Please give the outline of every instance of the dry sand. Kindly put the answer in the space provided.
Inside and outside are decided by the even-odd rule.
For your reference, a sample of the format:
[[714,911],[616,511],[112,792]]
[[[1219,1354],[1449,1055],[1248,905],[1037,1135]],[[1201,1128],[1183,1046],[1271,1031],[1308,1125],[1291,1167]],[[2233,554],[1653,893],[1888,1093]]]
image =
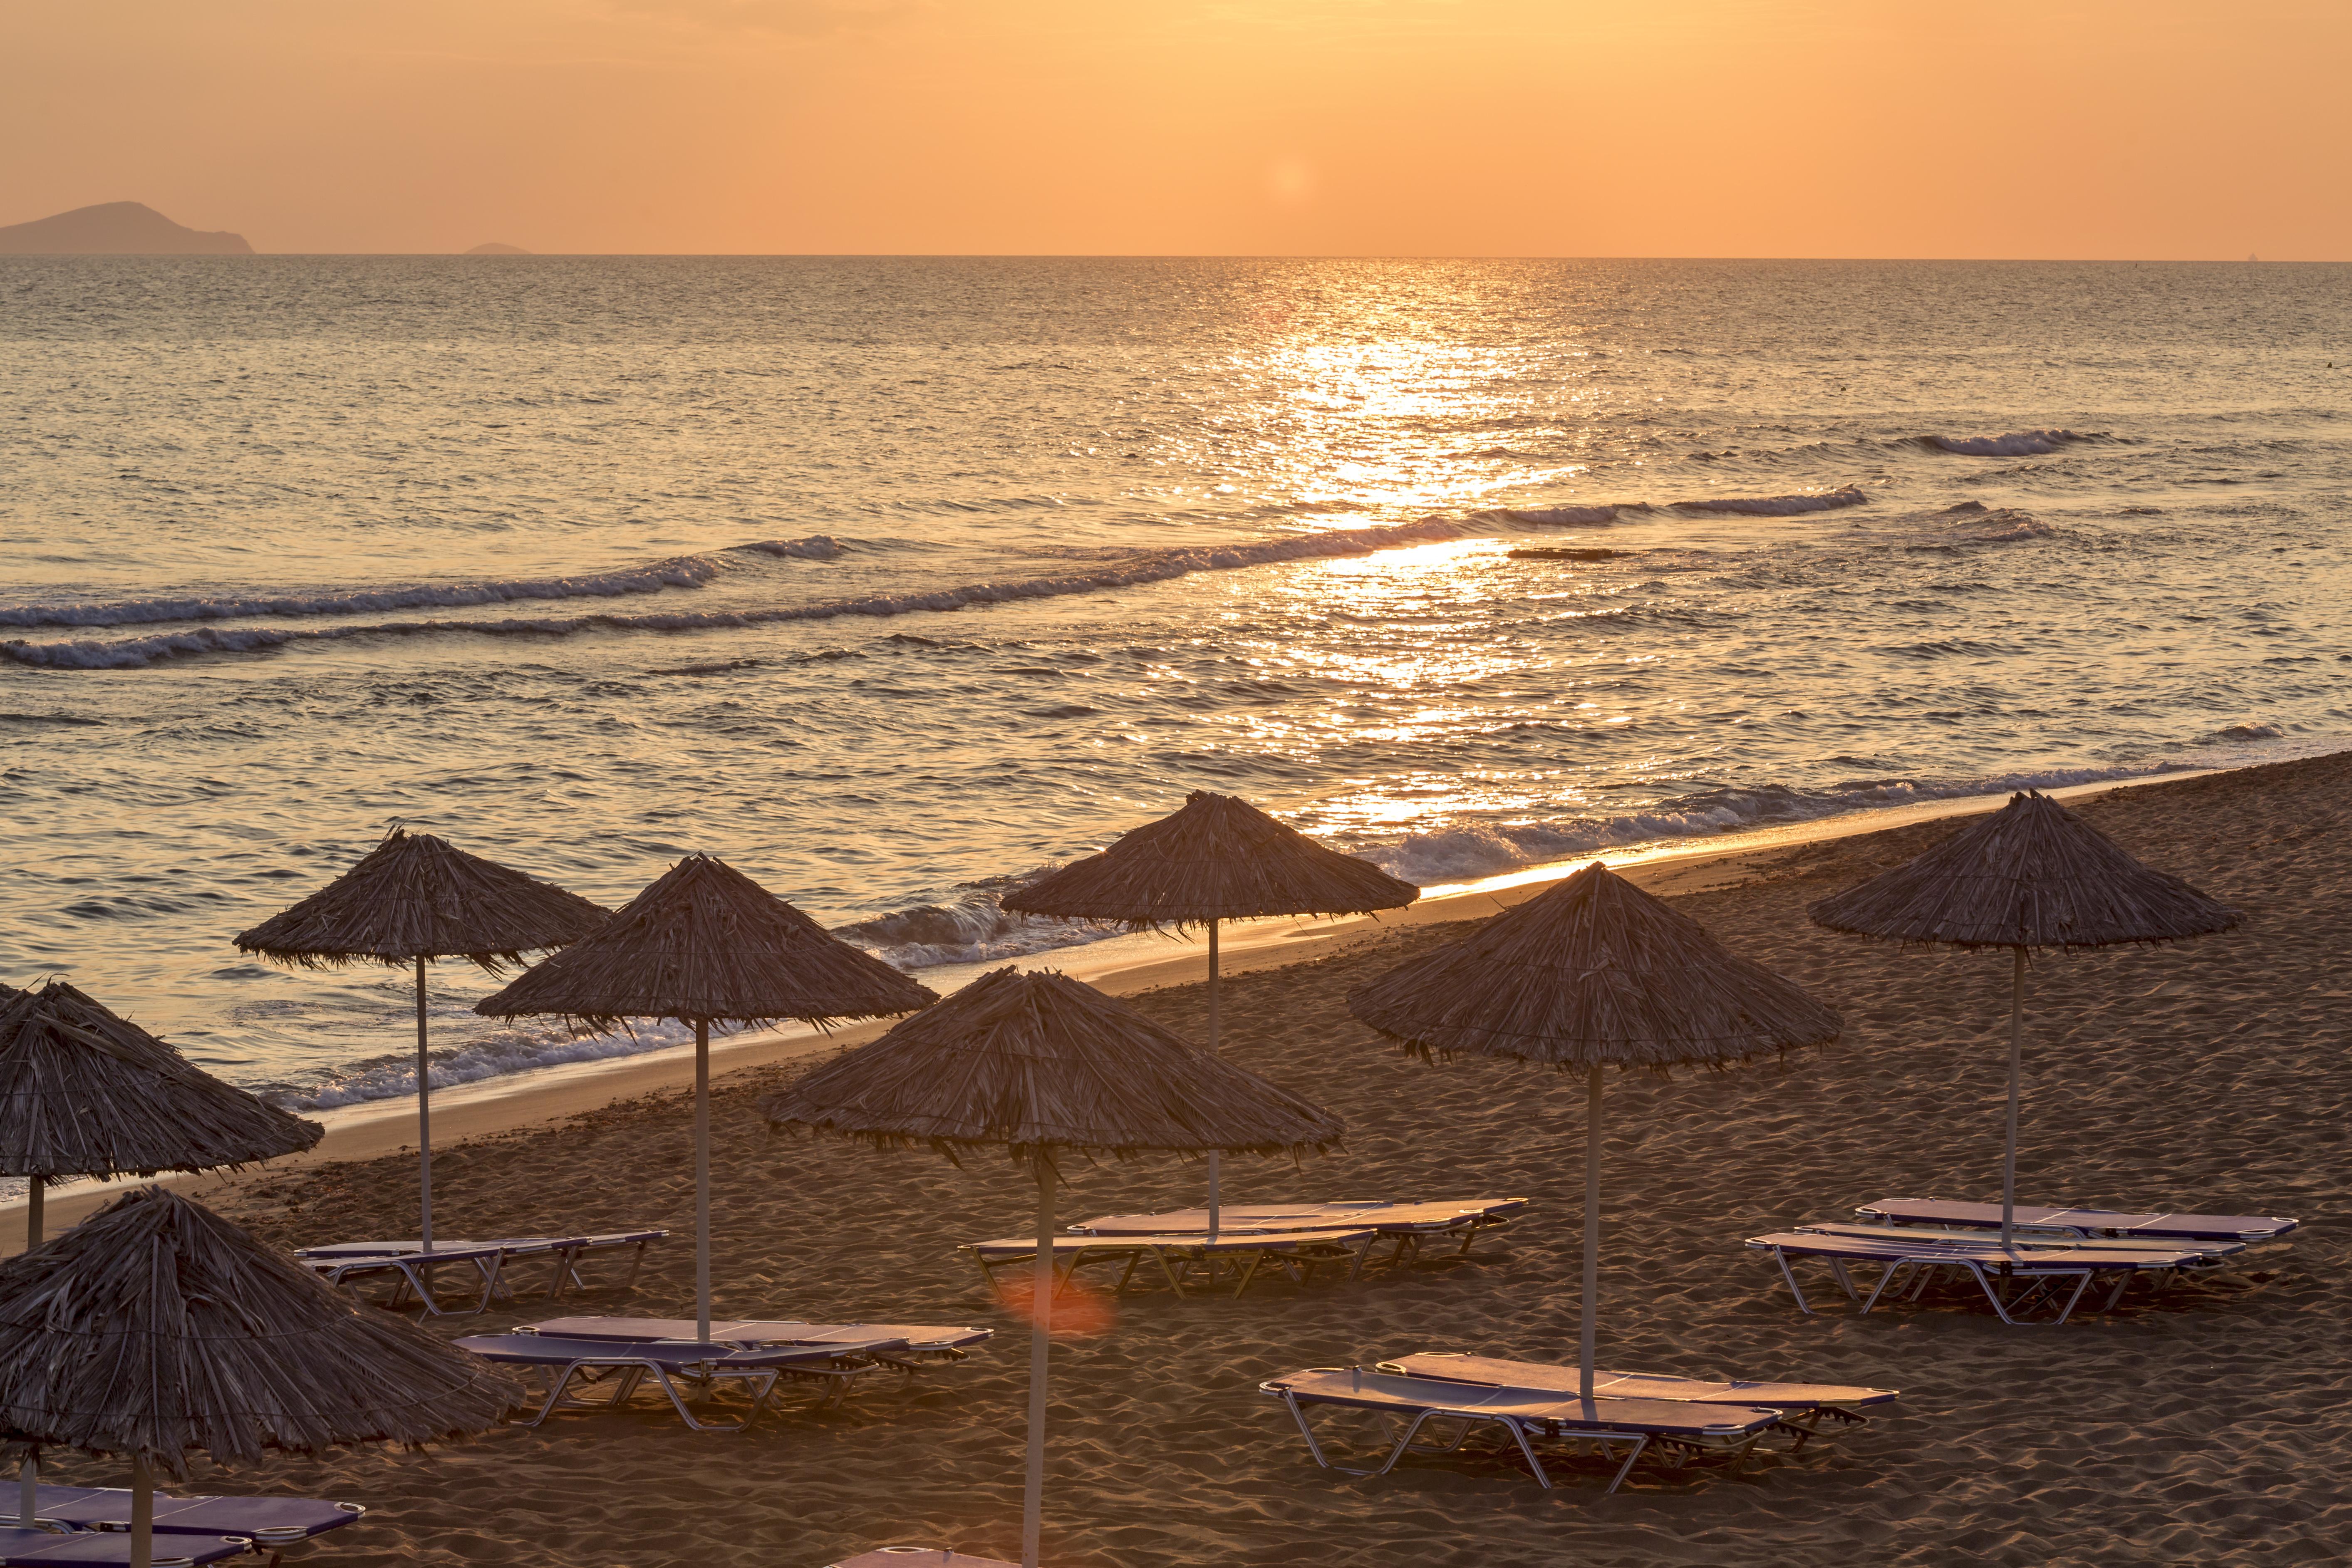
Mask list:
[[[1403,927],[1323,959],[1227,981],[1224,1043],[1233,1058],[1332,1106],[1349,1122],[1348,1151],[1303,1168],[1229,1163],[1232,1199],[1520,1194],[1538,1207],[1468,1259],[1339,1287],[1255,1289],[1245,1300],[1129,1297],[1105,1332],[1056,1345],[1045,1560],[1056,1565],[1719,1563],[1753,1560],[1923,1564],[2305,1563],[2352,1556],[2352,1453],[2340,1426],[2352,1394],[2352,1299],[2343,1290],[2352,756],[2336,756],[2116,792],[2080,808],[2127,847],[2246,910],[2240,931],[2176,947],[2042,958],[2032,973],[2021,1194],[2033,1200],[2299,1215],[2305,1229],[2245,1271],[2061,1329],[2008,1329],[1958,1294],[1863,1319],[1838,1306],[1807,1321],[1743,1237],[1889,1194],[1997,1195],[2007,958],[1899,950],[1812,929],[1804,904],[1908,857],[1951,830],[1934,822],[1749,857],[1744,883],[1682,895],[1679,907],[1843,1011],[1843,1040],[1780,1065],[1608,1088],[1603,1363],[1652,1372],[1865,1383],[1906,1391],[1867,1427],[1731,1475],[1642,1472],[1613,1498],[1589,1467],[1548,1495],[1501,1461],[1424,1463],[1372,1481],[1319,1472],[1259,1379],[1296,1368],[1450,1348],[1567,1362],[1574,1355],[1582,1082],[1504,1063],[1418,1064],[1346,1016],[1345,991],[1461,926]],[[299,1489],[366,1503],[371,1518],[310,1555],[352,1564],[490,1563],[814,1568],[877,1543],[925,1542],[1006,1556],[1017,1548],[1026,1338],[952,1246],[1018,1231],[1033,1191],[1013,1168],[770,1136],[752,1102],[800,1067],[788,1059],[724,1077],[716,1095],[718,1305],[730,1315],[978,1322],[1003,1334],[971,1360],[817,1418],[799,1401],[747,1436],[693,1436],[666,1415],[576,1415],[418,1456],[373,1452],[202,1477],[206,1489]],[[678,1310],[690,1302],[688,1101],[667,1091],[436,1153],[436,1215],[449,1235],[667,1224],[679,1229],[633,1296],[604,1290],[573,1310]],[[227,1212],[287,1244],[411,1230],[413,1165],[398,1156],[310,1167],[213,1194]],[[1063,1212],[1074,1217],[1195,1201],[1199,1169],[1170,1162],[1073,1170]],[[1197,1037],[1205,998],[1194,985],[1143,993],[1140,1005]],[[119,1485],[108,1465],[56,1456],[58,1472]],[[544,1312],[441,1322],[452,1335]]]

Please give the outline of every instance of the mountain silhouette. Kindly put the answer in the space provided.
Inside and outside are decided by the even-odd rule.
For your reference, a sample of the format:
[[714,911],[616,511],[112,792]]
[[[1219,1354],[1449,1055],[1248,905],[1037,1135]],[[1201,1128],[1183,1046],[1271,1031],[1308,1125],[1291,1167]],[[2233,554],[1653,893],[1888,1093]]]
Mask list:
[[503,243],[490,242],[473,247],[462,253],[466,255],[523,256],[533,254],[524,248]]
[[87,206],[31,222],[0,227],[0,255],[134,254],[184,254],[254,255],[244,237],[234,233],[197,231],[179,225],[142,204],[125,201]]

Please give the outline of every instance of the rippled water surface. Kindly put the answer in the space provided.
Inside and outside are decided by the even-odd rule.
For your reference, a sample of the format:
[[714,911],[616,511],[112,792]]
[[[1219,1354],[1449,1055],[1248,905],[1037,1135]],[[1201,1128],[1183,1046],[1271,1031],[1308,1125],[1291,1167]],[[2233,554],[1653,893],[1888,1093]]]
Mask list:
[[[228,938],[338,872],[398,818],[617,904],[687,849],[709,849],[908,965],[1031,950],[1067,936],[999,916],[991,882],[1088,848],[1202,786],[1240,793],[1417,881],[1454,882],[1602,847],[2029,783],[2080,780],[2324,748],[2347,731],[2352,268],[2285,266],[4,258],[0,278],[0,980],[63,973],[232,1077],[318,1103],[399,1089],[404,981],[393,972],[289,974],[241,961]],[[600,1049],[474,1018],[478,978],[451,971],[437,1015],[453,1079]]]

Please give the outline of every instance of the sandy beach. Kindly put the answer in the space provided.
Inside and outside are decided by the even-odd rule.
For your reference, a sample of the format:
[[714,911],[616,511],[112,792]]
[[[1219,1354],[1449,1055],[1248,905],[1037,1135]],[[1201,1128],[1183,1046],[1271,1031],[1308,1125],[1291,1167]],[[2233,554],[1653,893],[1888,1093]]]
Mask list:
[[[1765,850],[1685,879],[1676,902],[1738,952],[1782,970],[1844,1015],[1844,1037],[1828,1050],[1722,1075],[1612,1080],[1605,1146],[1602,1363],[1648,1372],[1871,1384],[1905,1392],[1869,1426],[1729,1474],[1641,1469],[1614,1498],[1589,1465],[1549,1495],[1499,1460],[1419,1462],[1380,1480],[1318,1471],[1262,1377],[1438,1348],[1572,1361],[1583,1086],[1504,1063],[1420,1064],[1346,1016],[1344,993],[1463,925],[1404,922],[1351,932],[1309,959],[1230,976],[1223,1000],[1226,1053],[1346,1118],[1346,1152],[1301,1167],[1229,1163],[1232,1200],[1522,1194],[1535,1208],[1461,1261],[1306,1289],[1272,1283],[1238,1300],[1127,1297],[1101,1332],[1056,1345],[1045,1560],[1061,1565],[1717,1563],[1754,1557],[1901,1563],[2326,1563],[2352,1545],[2352,1458],[2333,1425],[2346,1402],[2343,1194],[2347,1173],[2347,888],[2352,888],[2352,753],[2117,790],[2078,807],[2126,848],[2246,911],[2241,930],[2195,943],[2039,959],[2031,976],[2021,1199],[2295,1215],[2303,1231],[2242,1269],[2059,1329],[2008,1329],[1956,1294],[1864,1319],[1836,1306],[1808,1321],[1744,1237],[1888,1195],[1997,1196],[2007,963],[2000,955],[1903,951],[1813,929],[1805,904],[1907,858],[1952,829],[1937,821]],[[727,1315],[982,1323],[1001,1333],[970,1360],[814,1416],[801,1397],[747,1436],[692,1435],[666,1413],[574,1415],[422,1455],[373,1452],[199,1477],[203,1489],[300,1490],[367,1504],[371,1517],[310,1556],[355,1564],[562,1562],[606,1568],[814,1568],[876,1544],[924,1543],[1009,1556],[1017,1545],[1026,1341],[953,1247],[1018,1231],[1031,1191],[1014,1169],[769,1135],[752,1105],[813,1058],[805,1043],[726,1073],[715,1093],[717,1305]],[[688,1104],[667,1088],[436,1150],[436,1215],[453,1235],[673,1226],[635,1293],[593,1292],[578,1310],[668,1312],[690,1301]],[[270,1239],[294,1245],[412,1230],[413,1163],[393,1152],[207,1184],[206,1198]],[[1198,1168],[1161,1162],[1073,1169],[1060,1205],[1069,1218],[1192,1202]],[[1198,1037],[1203,988],[1176,984],[1139,994],[1146,1011]],[[450,1335],[550,1315],[525,1310],[436,1323]],[[53,1473],[121,1484],[106,1465],[59,1456]]]

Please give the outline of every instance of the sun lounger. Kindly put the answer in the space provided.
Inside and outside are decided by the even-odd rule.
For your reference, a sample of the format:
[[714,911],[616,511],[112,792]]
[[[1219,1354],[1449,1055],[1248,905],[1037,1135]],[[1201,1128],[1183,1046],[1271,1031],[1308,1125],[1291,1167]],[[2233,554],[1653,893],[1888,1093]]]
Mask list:
[[[157,1494],[152,1502],[152,1529],[157,1534],[245,1537],[264,1547],[277,1547],[307,1540],[358,1521],[367,1510],[356,1504],[289,1497],[173,1497]],[[133,1494],[127,1489],[91,1489],[40,1485],[36,1491],[37,1517],[87,1531],[128,1531]]]
[[[1206,1234],[1091,1236],[1063,1232],[1053,1242],[1056,1295],[1067,1288],[1077,1268],[1093,1264],[1125,1264],[1114,1294],[1124,1293],[1145,1260],[1155,1263],[1164,1282],[1177,1296],[1184,1295],[1195,1269],[1204,1272],[1208,1288],[1216,1288],[1216,1266],[1229,1259],[1241,1265],[1234,1293],[1238,1297],[1265,1263],[1297,1282],[1307,1283],[1318,1268],[1330,1268],[1353,1280],[1360,1273],[1376,1232],[1367,1228],[1284,1232],[1223,1232],[1213,1239]],[[1038,1246],[1034,1237],[970,1244],[959,1248],[972,1258],[993,1289],[1001,1269],[1034,1268]]]
[[[548,1393],[536,1414],[520,1424],[536,1427],[559,1408],[609,1409],[622,1407],[649,1375],[684,1422],[693,1430],[741,1431],[766,1408],[774,1387],[786,1376],[824,1384],[819,1409],[839,1403],[857,1376],[881,1370],[864,1354],[904,1342],[883,1339],[811,1345],[752,1346],[721,1342],[589,1339],[535,1333],[507,1333],[458,1338],[454,1343],[491,1362],[532,1368],[547,1380]],[[751,1397],[750,1409],[733,1423],[699,1421],[678,1389],[682,1382],[701,1394],[714,1392],[723,1384],[739,1384]],[[571,1393],[574,1382],[585,1385],[610,1377],[614,1386],[605,1399],[581,1398]]]
[[[646,1247],[670,1235],[667,1230],[654,1228],[615,1233],[436,1241],[434,1256],[454,1251],[481,1252],[495,1248],[500,1256],[491,1283],[493,1298],[506,1289],[506,1265],[519,1259],[551,1258],[553,1265],[545,1295],[552,1300],[567,1287],[585,1288],[579,1270],[589,1255],[626,1248],[633,1252],[632,1267],[622,1289],[633,1288],[641,1270]],[[329,1261],[344,1265],[379,1263],[385,1266],[367,1272],[399,1272],[394,1259],[421,1258],[424,1252],[419,1239],[348,1242],[297,1250],[296,1257],[313,1267]]]
[[[1222,1205],[1218,1211],[1219,1235],[1370,1228],[1394,1245],[1389,1261],[1405,1261],[1418,1256],[1425,1243],[1439,1237],[1459,1238],[1454,1256],[1461,1256],[1479,1235],[1507,1226],[1514,1215],[1529,1206],[1530,1199],[1511,1197],[1418,1202],[1371,1200],[1295,1204]],[[1159,1213],[1104,1216],[1070,1227],[1074,1233],[1100,1236],[1205,1235],[1209,1229],[1209,1210],[1198,1208]]]
[[[1610,1457],[1624,1454],[1606,1490],[1613,1492],[1644,1453],[1655,1449],[1680,1464],[1697,1457],[1741,1459],[1760,1435],[1780,1422],[1780,1412],[1771,1408],[1640,1398],[1580,1399],[1549,1389],[1466,1383],[1448,1378],[1400,1375],[1359,1368],[1317,1368],[1265,1381],[1259,1389],[1285,1403],[1319,1467],[1361,1477],[1385,1474],[1409,1454],[1442,1454],[1458,1450],[1481,1426],[1493,1426],[1510,1437],[1538,1483],[1548,1489],[1553,1485],[1534,1447],[1538,1441],[1591,1447]],[[1307,1420],[1307,1411],[1317,1406],[1370,1412],[1403,1429],[1376,1469],[1356,1469],[1332,1463]],[[1450,1441],[1419,1443],[1421,1432],[1433,1422],[1458,1426]]]
[[[128,1533],[73,1531],[60,1524],[52,1529],[0,1525],[0,1568],[129,1568],[132,1541]],[[223,1562],[254,1550],[254,1542],[241,1536],[161,1535],[159,1531],[151,1560],[152,1568],[189,1568]]]
[[[2137,1254],[2155,1251],[2194,1253],[2198,1267],[2208,1267],[2246,1250],[2246,1243],[2214,1240],[2200,1241],[2084,1236],[2063,1230],[2018,1228],[2014,1246],[2030,1250],[2071,1249]],[[1906,1244],[1927,1241],[1978,1247],[1999,1247],[1998,1233],[1977,1229],[1955,1229],[1877,1223],[1819,1222],[1795,1227],[1801,1230],[1835,1236],[1881,1238]]]
[[[1916,1240],[1835,1234],[1828,1227],[1771,1234],[1748,1239],[1748,1247],[1770,1252],[1803,1313],[1812,1313],[1790,1266],[1791,1257],[1826,1260],[1840,1286],[1868,1312],[1906,1272],[1918,1270],[1909,1294],[1916,1298],[1938,1269],[1950,1268],[1972,1277],[2004,1323],[2020,1324],[2036,1309],[2063,1297],[2053,1323],[2065,1322],[2095,1275],[2106,1275],[2113,1285],[2101,1310],[2113,1309],[2129,1282],[2139,1274],[2153,1275],[2159,1289],[2176,1271],[2204,1263],[2203,1254],[2186,1250],[2053,1247],[2001,1248],[1997,1242],[1925,1235]],[[1855,1263],[1881,1264],[1885,1271],[1864,1301],[1848,1272]],[[2005,1285],[2023,1281],[2027,1289],[2006,1300],[1995,1279]]]
[[[1697,1404],[1770,1408],[1780,1412],[1780,1426],[1794,1434],[1799,1450],[1826,1419],[1852,1426],[1867,1422],[1858,1409],[1895,1401],[1900,1391],[1857,1386],[1737,1380],[1710,1381],[1660,1374],[1595,1370],[1595,1397],[1668,1400]],[[1579,1393],[1580,1376],[1577,1367],[1533,1363],[1461,1352],[1421,1352],[1378,1363],[1380,1373],[1483,1385],[1528,1387],[1573,1396]]]
[[[993,1329],[939,1325],[820,1324],[796,1321],[714,1321],[709,1338],[715,1342],[758,1346],[860,1346],[856,1352],[884,1364],[911,1372],[917,1365],[965,1360],[968,1347],[993,1338]],[[568,1338],[619,1341],[692,1339],[698,1327],[693,1320],[612,1317],[572,1317],[530,1324],[518,1331]]]
[[1018,1568],[1015,1564],[1003,1560],[984,1558],[939,1548],[901,1546],[880,1548],[835,1564],[830,1568]]
[[[2208,1241],[2255,1244],[2276,1240],[2299,1227],[2295,1219],[2266,1216],[2127,1212],[2074,1207],[2020,1207],[2012,1212],[2015,1226],[2087,1237],[2136,1239],[2158,1242]],[[1997,1204],[1922,1199],[1888,1198],[1861,1206],[1855,1213],[1864,1220],[1896,1225],[1999,1231],[2002,1208]]]
[[[437,1244],[429,1254],[417,1247],[404,1251],[365,1252],[326,1247],[295,1254],[299,1262],[331,1286],[355,1288],[359,1281],[390,1276],[397,1280],[393,1295],[383,1305],[397,1309],[413,1295],[428,1315],[477,1315],[488,1308],[499,1290],[508,1251],[503,1246],[469,1243]],[[474,1269],[481,1286],[479,1295],[469,1308],[446,1309],[440,1303],[436,1288],[436,1270],[461,1263]]]

